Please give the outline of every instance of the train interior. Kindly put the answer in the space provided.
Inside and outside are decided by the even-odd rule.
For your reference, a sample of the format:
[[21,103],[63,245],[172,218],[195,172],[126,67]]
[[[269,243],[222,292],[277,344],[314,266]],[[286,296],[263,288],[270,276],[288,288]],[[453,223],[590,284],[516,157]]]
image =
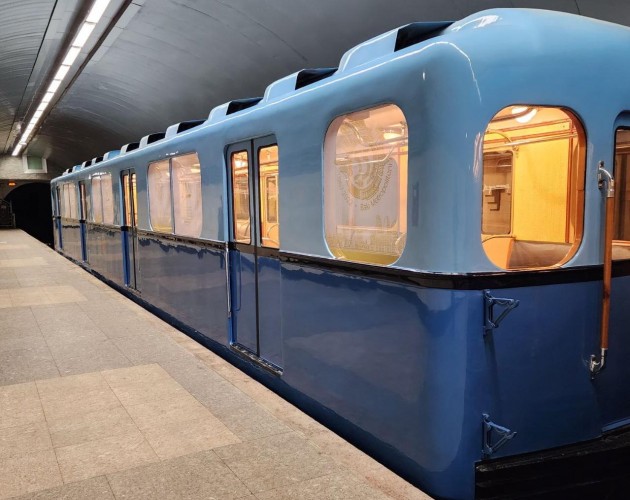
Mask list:
[[540,268],[558,266],[568,261],[576,251],[580,241],[583,221],[585,154],[586,145],[584,131],[578,119],[570,112],[561,108],[521,106],[511,106],[502,110],[493,118],[485,132],[483,152],[483,180],[481,237],[486,255],[498,267],[505,269]]

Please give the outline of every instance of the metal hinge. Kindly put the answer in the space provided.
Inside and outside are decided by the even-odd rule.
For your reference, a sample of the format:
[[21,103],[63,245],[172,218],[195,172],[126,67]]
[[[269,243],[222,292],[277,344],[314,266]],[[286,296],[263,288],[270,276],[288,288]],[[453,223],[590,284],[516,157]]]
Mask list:
[[[503,319],[515,308],[519,306],[519,300],[506,298],[496,298],[491,295],[489,290],[484,290],[483,294],[484,298],[484,335],[499,327]],[[495,318],[495,306],[503,307],[503,310]]]
[[[484,413],[483,415],[483,454],[485,458],[489,457],[493,454],[507,442],[516,436],[517,432],[496,424],[491,421],[489,415]],[[492,441],[495,435],[499,439],[495,442]]]

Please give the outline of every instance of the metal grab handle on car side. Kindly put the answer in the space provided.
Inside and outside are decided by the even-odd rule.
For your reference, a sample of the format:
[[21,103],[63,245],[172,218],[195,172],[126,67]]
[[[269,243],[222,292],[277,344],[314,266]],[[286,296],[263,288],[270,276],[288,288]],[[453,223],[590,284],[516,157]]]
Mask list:
[[612,264],[612,245],[614,226],[614,178],[604,167],[604,162],[600,160],[598,170],[598,180],[600,189],[604,188],[605,198],[605,220],[604,243],[603,282],[601,323],[600,344],[600,349],[599,360],[595,354],[591,355],[589,366],[592,378],[596,375],[605,367],[608,344],[610,312],[610,299]]

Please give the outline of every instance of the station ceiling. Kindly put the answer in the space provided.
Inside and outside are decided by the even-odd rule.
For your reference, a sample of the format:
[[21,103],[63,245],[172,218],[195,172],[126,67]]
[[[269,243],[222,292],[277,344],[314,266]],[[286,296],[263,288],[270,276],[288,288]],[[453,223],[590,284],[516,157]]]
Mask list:
[[[261,96],[269,83],[303,68],[335,67],[346,50],[361,42],[395,27],[415,21],[457,20],[477,11],[493,7],[526,7],[558,10],[630,25],[630,3],[618,0],[387,0],[112,0],[104,16],[70,72],[27,148],[26,154],[48,158],[49,163],[64,169],[182,121],[205,118],[214,106],[233,99]],[[28,121],[89,9],[93,0],[0,0],[0,141],[1,153],[11,154],[24,121]]]

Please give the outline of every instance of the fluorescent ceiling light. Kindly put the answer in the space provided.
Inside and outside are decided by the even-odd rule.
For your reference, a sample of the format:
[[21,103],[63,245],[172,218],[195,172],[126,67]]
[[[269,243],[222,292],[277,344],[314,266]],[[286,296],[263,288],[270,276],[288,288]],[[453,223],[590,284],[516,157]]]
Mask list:
[[52,93],[56,92],[59,87],[61,83],[61,81],[59,80],[53,80],[48,88],[47,92],[52,92]]
[[46,93],[42,99],[41,102],[42,103],[48,104],[52,99],[54,95],[54,92],[46,92]]
[[71,47],[68,51],[64,60],[62,64],[64,65],[71,66],[76,59],[80,52],[80,48],[76,47]]
[[54,80],[60,80],[60,81],[64,79],[70,68],[70,66],[68,65],[62,64],[59,68],[57,72],[54,77]]
[[96,25],[92,23],[85,22],[82,26],[77,35],[71,45],[74,47],[82,48],[87,41],[95,26]]
[[97,22],[100,20],[111,0],[95,0],[88,14],[66,54],[62,63],[59,67],[45,94],[42,98],[29,123],[19,139],[18,144],[13,152],[13,156],[17,156],[23,147],[27,144],[29,137],[37,126],[43,115],[46,109],[50,104],[60,87],[61,83],[68,73],[72,65],[80,54],[82,48],[86,43],[93,31]]
[[110,0],[96,0],[93,5],[86,19],[86,22],[95,23],[99,21],[105,10],[110,2]]

